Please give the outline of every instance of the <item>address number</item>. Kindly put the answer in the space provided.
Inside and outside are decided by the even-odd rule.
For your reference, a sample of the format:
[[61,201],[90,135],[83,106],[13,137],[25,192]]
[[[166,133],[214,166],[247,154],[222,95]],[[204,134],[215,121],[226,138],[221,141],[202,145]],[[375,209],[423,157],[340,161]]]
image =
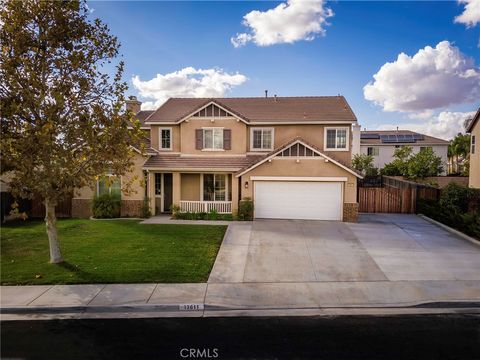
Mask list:
[[179,306],[179,310],[184,311],[189,311],[202,310],[204,309],[204,305],[202,304],[182,304],[180,305]]

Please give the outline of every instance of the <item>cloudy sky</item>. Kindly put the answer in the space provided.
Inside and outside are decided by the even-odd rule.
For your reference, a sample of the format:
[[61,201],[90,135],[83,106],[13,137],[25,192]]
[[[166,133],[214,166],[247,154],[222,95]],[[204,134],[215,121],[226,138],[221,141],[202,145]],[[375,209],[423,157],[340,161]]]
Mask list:
[[126,64],[125,79],[130,85],[129,95],[135,95],[144,102],[143,107],[149,109],[159,106],[169,97],[264,96],[264,89],[279,96],[328,95],[342,94],[347,98],[363,127],[373,129],[406,128],[448,139],[462,129],[463,120],[480,106],[480,0],[403,2],[349,1],[326,2],[322,1],[287,0],[283,2],[158,2],[89,2],[93,16],[104,20],[122,43],[122,53]]

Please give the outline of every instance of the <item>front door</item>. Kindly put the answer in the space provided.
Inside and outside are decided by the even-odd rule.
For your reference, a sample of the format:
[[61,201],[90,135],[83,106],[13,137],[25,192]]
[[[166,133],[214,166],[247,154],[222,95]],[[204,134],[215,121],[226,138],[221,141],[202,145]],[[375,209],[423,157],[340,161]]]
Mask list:
[[172,204],[172,174],[170,173],[164,173],[163,176],[164,180],[163,199],[163,211],[169,213],[171,212],[170,208]]

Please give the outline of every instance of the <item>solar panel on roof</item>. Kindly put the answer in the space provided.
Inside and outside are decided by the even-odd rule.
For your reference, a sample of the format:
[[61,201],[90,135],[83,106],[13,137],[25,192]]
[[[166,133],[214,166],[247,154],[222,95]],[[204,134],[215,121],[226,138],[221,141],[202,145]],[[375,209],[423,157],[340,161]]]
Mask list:
[[380,137],[380,135],[375,133],[368,134],[368,133],[366,134],[361,134],[361,139],[379,139]]
[[413,134],[414,141],[415,140],[424,140],[424,135],[420,134]]

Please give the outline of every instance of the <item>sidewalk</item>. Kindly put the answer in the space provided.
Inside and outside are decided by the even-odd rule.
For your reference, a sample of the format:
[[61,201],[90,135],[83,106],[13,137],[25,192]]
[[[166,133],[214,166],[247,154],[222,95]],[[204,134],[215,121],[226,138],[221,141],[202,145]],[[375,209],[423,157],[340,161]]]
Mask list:
[[275,283],[142,284],[70,285],[22,286],[1,286],[1,320],[56,318],[179,317],[239,316],[324,315],[364,314],[435,313],[466,311],[480,313],[480,281],[450,281],[417,281],[333,282]]
[[177,220],[171,219],[171,215],[159,215],[157,216],[153,216],[141,222],[141,224],[175,224],[180,225],[178,224],[191,225],[229,225],[235,221],[212,220]]

